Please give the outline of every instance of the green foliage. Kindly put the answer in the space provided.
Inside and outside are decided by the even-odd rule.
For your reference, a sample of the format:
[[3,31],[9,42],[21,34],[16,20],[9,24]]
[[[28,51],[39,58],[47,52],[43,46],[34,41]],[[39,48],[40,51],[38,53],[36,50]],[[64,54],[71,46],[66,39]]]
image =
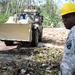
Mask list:
[[57,27],[61,25],[58,25],[60,21],[59,12],[59,10],[57,6],[53,1],[54,0],[46,0],[46,4],[45,4],[41,7],[42,11],[42,13],[44,16],[44,23],[42,23],[46,26],[49,26],[49,28],[52,23],[54,27]]
[[43,24],[48,27],[50,23],[49,22],[49,16],[45,16],[47,17],[44,17],[44,21]]
[[0,23],[2,23],[6,22],[9,17],[11,14],[9,13],[10,14],[0,13]]

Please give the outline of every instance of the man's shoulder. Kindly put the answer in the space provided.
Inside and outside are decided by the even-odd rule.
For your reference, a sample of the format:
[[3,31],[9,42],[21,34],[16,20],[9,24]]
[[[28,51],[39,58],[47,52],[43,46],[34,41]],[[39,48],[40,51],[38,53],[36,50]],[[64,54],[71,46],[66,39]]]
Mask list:
[[68,37],[72,37],[75,36],[75,26],[73,26],[70,31],[68,35]]
[[75,30],[75,26],[74,25],[71,29],[73,32]]

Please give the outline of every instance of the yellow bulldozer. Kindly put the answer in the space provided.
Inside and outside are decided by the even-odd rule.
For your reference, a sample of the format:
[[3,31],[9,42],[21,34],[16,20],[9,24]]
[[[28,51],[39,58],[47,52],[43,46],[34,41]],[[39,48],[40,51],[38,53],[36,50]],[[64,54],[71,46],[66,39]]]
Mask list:
[[[12,20],[9,19],[7,22],[0,25],[0,40],[5,42],[5,43],[7,46],[12,45],[13,45],[14,42],[18,42],[22,44],[24,44],[24,42],[29,42],[32,47],[36,47],[40,41],[42,41],[43,26],[42,25],[43,20],[43,16],[41,16],[39,12],[36,11],[38,10],[28,9],[27,10],[25,9],[23,13],[20,13],[18,14],[16,19],[18,19],[15,21],[14,22],[15,18],[13,18],[13,23]],[[11,16],[10,18],[12,18]]]

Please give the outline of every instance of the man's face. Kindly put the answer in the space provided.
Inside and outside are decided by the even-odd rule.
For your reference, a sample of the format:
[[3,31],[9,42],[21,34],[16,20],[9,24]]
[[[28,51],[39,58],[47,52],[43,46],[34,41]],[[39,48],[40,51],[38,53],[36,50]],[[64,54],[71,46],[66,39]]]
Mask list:
[[64,24],[67,29],[71,29],[75,24],[75,15],[70,13],[71,14],[67,14],[62,16],[62,20]]

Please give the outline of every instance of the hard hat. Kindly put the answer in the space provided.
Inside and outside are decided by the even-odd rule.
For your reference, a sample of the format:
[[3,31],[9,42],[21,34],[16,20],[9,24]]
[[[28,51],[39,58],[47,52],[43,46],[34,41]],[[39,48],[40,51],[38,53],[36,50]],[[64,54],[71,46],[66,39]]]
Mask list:
[[75,4],[71,2],[68,2],[64,4],[63,5],[61,8],[60,13],[61,16],[66,14],[75,12]]

